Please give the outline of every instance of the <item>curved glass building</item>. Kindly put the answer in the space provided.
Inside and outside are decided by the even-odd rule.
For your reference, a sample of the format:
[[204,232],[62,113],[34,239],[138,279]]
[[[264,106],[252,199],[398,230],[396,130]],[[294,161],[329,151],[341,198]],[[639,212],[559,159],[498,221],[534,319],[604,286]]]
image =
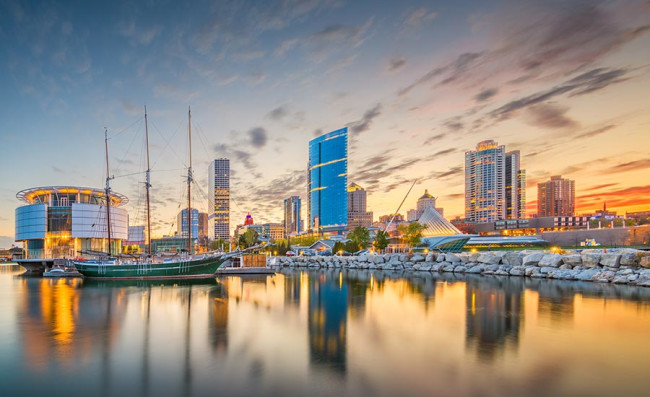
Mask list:
[[[52,186],[27,189],[17,193],[16,197],[27,204],[15,209],[15,240],[23,242],[25,253],[25,259],[69,258],[82,256],[82,251],[95,251],[108,252],[108,232],[106,216],[106,196],[104,190],[90,188],[66,186]],[[111,223],[111,242],[110,253],[115,254],[121,252],[121,243],[128,238],[128,212],[122,206],[129,201],[125,196],[112,192],[111,197],[110,217]]]
[[310,229],[320,232],[342,232],[347,226],[348,197],[347,188],[348,142],[348,129],[347,127],[319,136],[309,142],[308,187],[308,220]]

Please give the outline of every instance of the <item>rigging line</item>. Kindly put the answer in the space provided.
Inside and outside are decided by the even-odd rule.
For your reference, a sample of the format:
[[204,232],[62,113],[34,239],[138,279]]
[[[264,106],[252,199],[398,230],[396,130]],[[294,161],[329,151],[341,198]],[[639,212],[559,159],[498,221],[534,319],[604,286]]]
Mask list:
[[111,135],[111,138],[119,135],[131,128],[131,127],[139,121],[141,121],[141,116],[137,116],[136,120],[128,126],[114,134]]
[[170,139],[171,140],[167,140],[162,133],[158,128],[156,124],[153,120],[149,119],[150,124],[153,125],[154,129],[161,137],[166,144],[162,151],[160,156],[156,160],[151,168],[155,168],[155,166],[160,158],[162,158],[162,154],[166,151],[169,146],[173,154],[184,164],[183,160],[176,152],[170,144],[173,139],[181,128],[181,125],[178,126]]
[[199,138],[201,141],[204,149],[209,160],[213,156],[208,152],[207,148],[208,146],[206,137],[201,126],[197,121],[195,124],[196,129],[199,133]]
[[111,177],[115,179],[120,178],[127,177],[140,174],[144,174],[146,172],[144,171],[140,171],[138,172],[127,174],[115,176]]
[[133,137],[124,155],[121,160],[116,161],[119,165],[120,166],[116,167],[116,171],[120,172],[120,167],[125,163],[127,156],[129,156],[131,149],[133,145],[138,134],[133,134]]
[[184,169],[185,168],[181,168],[177,169],[173,169],[159,170],[152,170],[149,172],[164,172],[179,171],[183,171]]

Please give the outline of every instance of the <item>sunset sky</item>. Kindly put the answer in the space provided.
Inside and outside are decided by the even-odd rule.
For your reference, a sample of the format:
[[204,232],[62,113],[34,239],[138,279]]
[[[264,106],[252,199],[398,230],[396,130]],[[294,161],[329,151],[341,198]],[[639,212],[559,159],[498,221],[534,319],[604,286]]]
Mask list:
[[187,162],[187,108],[192,108],[193,166],[196,175],[195,206],[207,211],[207,181],[209,160],[219,157],[231,158],[232,178],[231,229],[250,211],[256,222],[282,220],[282,199],[300,194],[306,218],[306,173],[308,141],[318,134],[346,126],[350,128],[349,180],[368,189],[368,205],[376,217],[393,212],[416,177],[419,181],[401,212],[413,207],[426,188],[436,197],[447,218],[464,214],[464,153],[488,138],[520,152],[528,177],[528,214],[536,213],[537,183],[557,174],[576,180],[578,213],[589,213],[604,205],[619,212],[650,210],[650,1],[338,1],[172,1],[56,2],[0,0],[0,181],[0,248],[13,243],[16,193],[25,188],[48,185],[104,186],[104,127],[109,129],[113,190],[128,196],[131,224],[143,223],[144,105],[149,112],[155,235],[170,234],[181,201]]

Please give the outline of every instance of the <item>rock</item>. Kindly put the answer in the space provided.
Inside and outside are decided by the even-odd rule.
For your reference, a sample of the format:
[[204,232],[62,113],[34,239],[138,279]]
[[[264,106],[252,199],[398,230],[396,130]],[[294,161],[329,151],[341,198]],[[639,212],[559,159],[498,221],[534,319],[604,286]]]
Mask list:
[[499,270],[499,265],[493,264],[489,265],[485,265],[485,268],[482,274],[495,274],[496,271]]
[[453,272],[456,273],[465,273],[467,269],[467,267],[463,265],[455,265]]
[[416,271],[430,271],[431,269],[431,264],[427,263],[428,262],[425,262],[421,263],[417,263],[413,266],[413,270]]
[[616,274],[612,271],[599,271],[592,276],[592,280],[598,282],[602,282],[606,283],[611,281],[615,278]]
[[559,270],[558,270],[553,273],[553,277],[557,279],[568,280],[573,280],[575,279],[578,272],[577,272],[573,270],[561,269]]
[[377,264],[375,263],[369,263],[368,265],[368,269],[373,270],[371,269],[375,269],[377,268]]
[[501,257],[497,256],[490,252],[488,252],[480,254],[477,261],[480,263],[491,264],[499,264],[501,261]]
[[525,267],[525,276],[530,277],[533,273],[534,271],[538,271],[538,268],[530,266],[529,267]]
[[357,260],[360,262],[367,262],[368,260],[368,256],[366,255],[360,255]]
[[551,273],[555,271],[556,269],[552,267],[546,266],[544,267],[540,267],[539,269],[540,273]]
[[431,265],[431,272],[441,272],[444,265],[443,266],[443,262],[437,262]]
[[408,259],[408,255],[406,254],[400,254],[398,257],[399,262],[406,262]]
[[547,254],[542,257],[538,264],[540,266],[546,266],[555,268],[559,266],[562,262],[562,256],[558,254]]
[[526,268],[522,266],[513,266],[510,270],[510,275],[515,276],[524,276]]
[[645,256],[640,259],[639,266],[643,267],[644,268],[650,268],[650,256]]
[[626,275],[616,275],[612,281],[612,283],[617,284],[626,284],[630,281],[628,281],[628,276]]
[[565,270],[571,270],[572,268],[573,267],[569,264],[563,264],[558,268]]
[[470,255],[467,253],[458,253],[460,254],[456,254],[460,259],[462,263],[470,263]]
[[461,262],[461,258],[456,255],[452,253],[445,253],[445,260],[452,263]]
[[622,251],[621,256],[620,265],[632,266],[636,266],[639,264],[640,260],[640,255],[638,255],[638,251],[634,250],[626,250]]
[[426,262],[431,262],[435,261],[436,257],[437,257],[435,253],[433,252],[428,252],[425,259]]
[[592,277],[600,271],[596,269],[587,269],[582,271],[581,271],[576,274],[576,280],[588,281],[592,280]]
[[606,254],[602,254],[599,262],[602,266],[606,266],[612,268],[618,268],[620,265],[621,255],[616,253],[608,253]]
[[469,252],[469,257],[468,259],[470,263],[476,263],[478,262],[478,258],[480,255],[480,253],[478,252],[471,252],[470,254]]
[[468,267],[466,271],[466,273],[477,274],[481,273],[485,269],[485,265],[481,264],[474,264],[474,266]]
[[412,262],[421,262],[425,261],[425,257],[424,257],[421,255],[414,255],[411,259]]
[[442,268],[442,271],[445,272],[453,272],[455,265],[448,262],[441,262],[444,264]]
[[529,254],[524,257],[522,263],[525,266],[529,266],[533,265],[535,266],[539,264],[540,260],[544,257],[544,253],[540,252],[536,252],[536,253]]
[[580,255],[578,254],[570,254],[568,255],[562,255],[562,260],[564,264],[566,264],[570,265],[574,267],[582,264],[582,260]]
[[512,266],[519,266],[523,265],[523,259],[525,255],[521,253],[513,252],[508,252],[503,256],[502,261],[503,263]]
[[597,266],[599,264],[601,255],[600,253],[592,252],[583,252],[581,255],[582,265],[588,268],[592,268]]

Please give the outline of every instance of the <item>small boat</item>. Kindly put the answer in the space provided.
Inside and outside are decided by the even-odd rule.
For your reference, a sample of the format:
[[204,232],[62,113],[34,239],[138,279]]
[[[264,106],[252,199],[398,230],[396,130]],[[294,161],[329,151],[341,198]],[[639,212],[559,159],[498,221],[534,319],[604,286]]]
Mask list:
[[81,277],[81,275],[73,266],[62,265],[56,262],[52,267],[45,270],[42,277]]

